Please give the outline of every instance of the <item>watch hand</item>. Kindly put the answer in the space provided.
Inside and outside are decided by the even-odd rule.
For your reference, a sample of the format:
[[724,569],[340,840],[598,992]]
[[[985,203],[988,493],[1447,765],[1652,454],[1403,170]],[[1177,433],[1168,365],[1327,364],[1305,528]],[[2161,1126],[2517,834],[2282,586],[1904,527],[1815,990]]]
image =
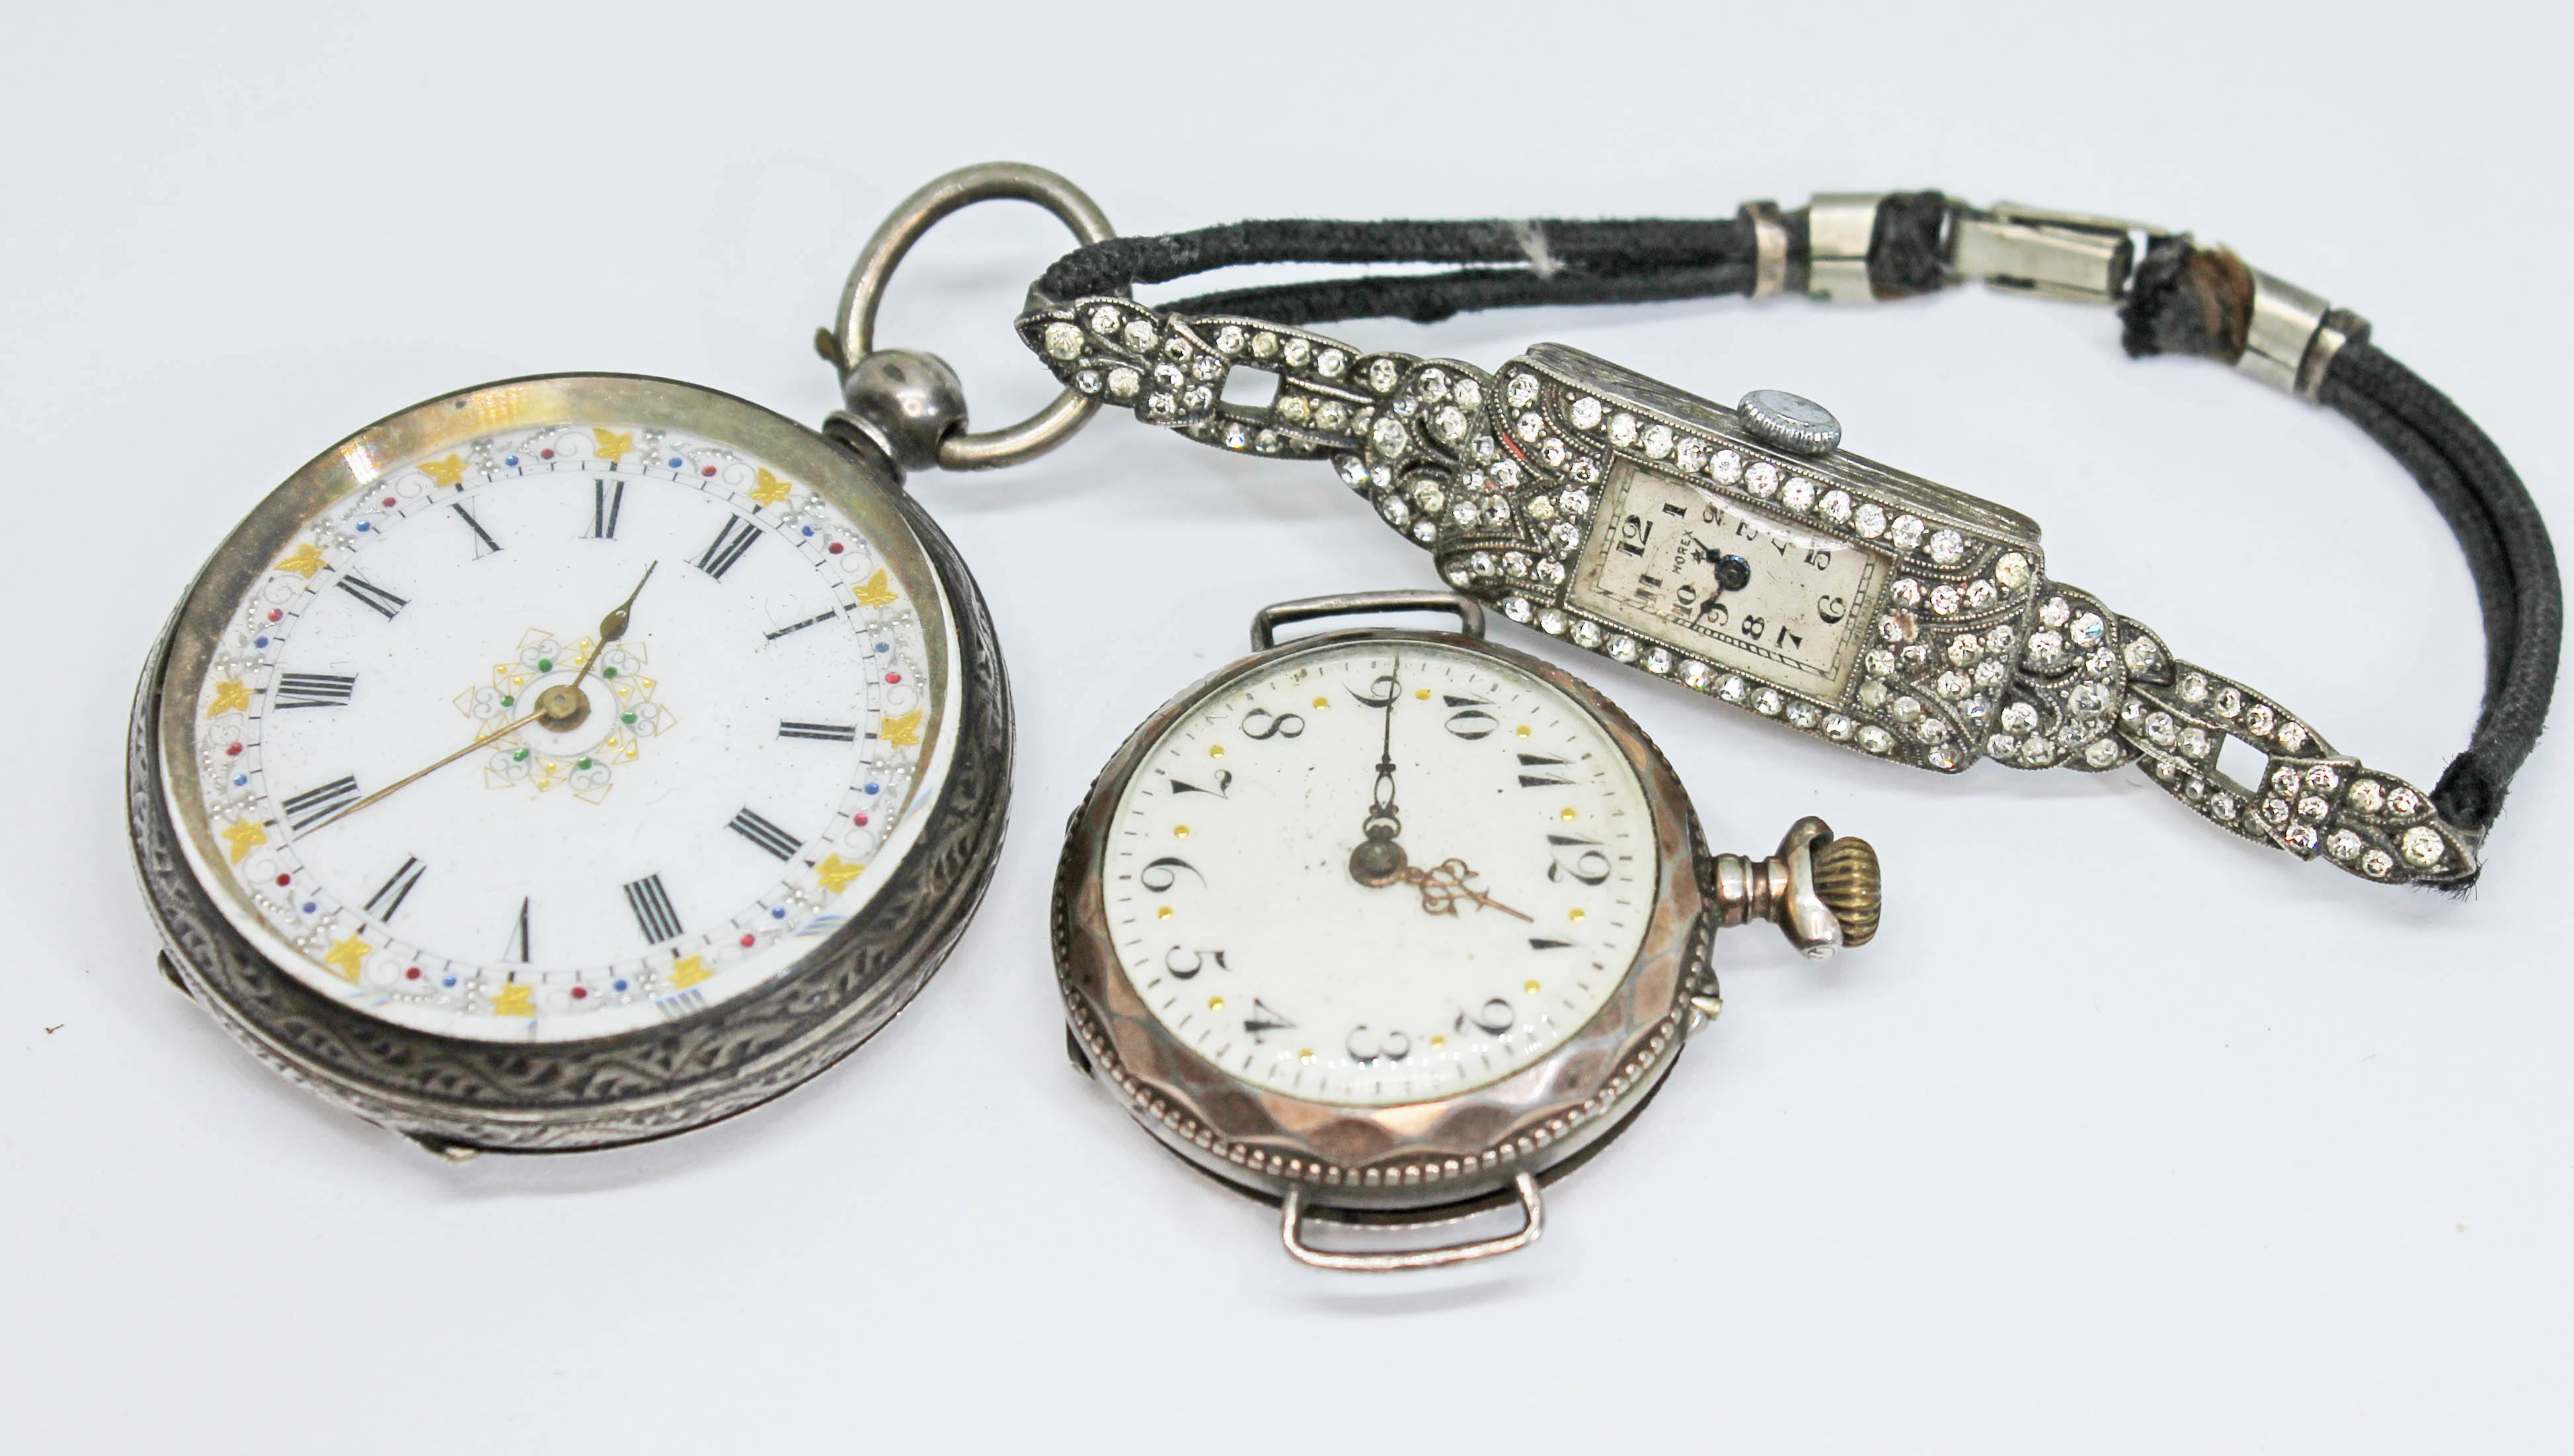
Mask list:
[[1480,908],[1495,908],[1526,921],[1534,921],[1532,916],[1495,899],[1469,882],[1479,876],[1462,858],[1452,857],[1430,870],[1407,866],[1396,876],[1419,889],[1424,912],[1457,916],[1457,901],[1472,900]]
[[1391,726],[1395,703],[1400,698],[1399,654],[1390,673],[1375,681],[1386,686],[1380,759],[1376,762],[1372,801],[1363,820],[1363,839],[1351,852],[1349,866],[1353,879],[1372,888],[1393,882],[1406,872],[1407,856],[1397,840],[1401,828],[1395,796],[1395,764],[1391,757]]
[[587,701],[577,690],[608,645],[625,635],[632,606],[658,564],[652,564],[626,601],[608,614],[600,623],[598,644],[584,660],[573,685],[551,689],[539,697],[536,711],[488,733],[391,784],[365,796],[303,830],[311,834],[397,792],[433,772],[534,723],[571,728],[587,715]]
[[586,714],[588,704],[579,690],[609,645],[622,639],[629,625],[631,609],[658,565],[656,561],[651,564],[629,597],[602,619],[597,632],[597,646],[586,656],[576,677],[571,684],[548,690],[539,700],[540,716],[548,721],[549,726],[574,727]]

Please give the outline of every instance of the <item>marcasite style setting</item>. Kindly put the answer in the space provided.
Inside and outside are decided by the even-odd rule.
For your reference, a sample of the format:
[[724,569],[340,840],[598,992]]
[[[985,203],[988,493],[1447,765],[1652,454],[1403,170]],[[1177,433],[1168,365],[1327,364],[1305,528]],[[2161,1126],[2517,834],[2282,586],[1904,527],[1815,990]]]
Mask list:
[[[2173,654],[2151,628],[2048,574],[2036,524],[2024,516],[1839,449],[1840,423],[1823,407],[1781,391],[1755,390],[1730,410],[1562,345],[1540,344],[1499,370],[1354,347],[1243,312],[1146,307],[1118,294],[1049,300],[1041,283],[1019,325],[1025,341],[1075,393],[1228,452],[1328,461],[1387,525],[1433,554],[1448,584],[1553,637],[1858,751],[1950,773],[1985,757],[2017,768],[2103,772],[2134,763],[2177,799],[2232,833],[2384,883],[2469,883],[2488,812],[2454,823],[2425,791],[2337,751],[2308,722],[2265,694]],[[1754,203],[1743,215],[1760,252],[1745,289],[1647,281],[1613,297],[1779,292],[1797,280],[1818,298],[1864,301],[1979,276],[2003,288],[2108,304],[2140,289],[2136,236],[2160,278],[2212,276],[2248,301],[2233,347],[2243,372],[2312,400],[2364,321],[2178,236],[2129,224],[2007,206],[1975,211],[1924,194],[1899,199],[1928,229],[1919,287],[1887,286],[1891,229],[1879,195],[1821,197],[1797,219],[1806,257],[1794,257],[1776,207]],[[1120,244],[1137,249],[1078,276],[1094,280],[1163,246],[1191,264],[1131,268],[1145,282],[1266,256],[1238,239],[1259,229],[1422,230],[1417,224],[1248,224]],[[2228,738],[2265,759],[2254,781],[2237,781],[2216,766]],[[1215,296],[1301,306],[1322,284]],[[1239,405],[1241,374],[1273,375],[1276,395],[1264,406]],[[1501,269],[1405,281],[1489,287]],[[1316,303],[1305,311],[1325,318],[1405,308]],[[2546,578],[2522,589],[2554,604],[2553,563],[2534,531]],[[1441,298],[1414,313],[1427,319],[1488,302]],[[2555,630],[2544,627],[2544,673],[2552,681]]]

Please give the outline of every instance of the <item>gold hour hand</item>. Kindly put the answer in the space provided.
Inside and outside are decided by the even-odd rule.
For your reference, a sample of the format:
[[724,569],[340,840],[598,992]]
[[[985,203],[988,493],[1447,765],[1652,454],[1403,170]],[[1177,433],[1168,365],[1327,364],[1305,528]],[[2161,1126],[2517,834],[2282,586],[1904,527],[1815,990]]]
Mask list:
[[1426,913],[1456,916],[1459,901],[1472,901],[1479,908],[1494,908],[1529,922],[1531,916],[1494,898],[1471,883],[1480,876],[1461,858],[1451,857],[1434,868],[1425,870],[1417,866],[1405,866],[1397,876],[1418,890]]

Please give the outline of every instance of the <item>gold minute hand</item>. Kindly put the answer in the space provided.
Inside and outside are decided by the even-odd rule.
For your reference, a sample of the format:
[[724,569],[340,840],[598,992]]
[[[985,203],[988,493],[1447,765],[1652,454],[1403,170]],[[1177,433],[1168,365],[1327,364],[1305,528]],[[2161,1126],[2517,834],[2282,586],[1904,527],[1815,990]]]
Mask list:
[[540,719],[544,715],[540,712],[530,714],[488,733],[386,787],[364,796],[303,831],[306,835],[315,832],[389,796],[432,772],[496,741]]

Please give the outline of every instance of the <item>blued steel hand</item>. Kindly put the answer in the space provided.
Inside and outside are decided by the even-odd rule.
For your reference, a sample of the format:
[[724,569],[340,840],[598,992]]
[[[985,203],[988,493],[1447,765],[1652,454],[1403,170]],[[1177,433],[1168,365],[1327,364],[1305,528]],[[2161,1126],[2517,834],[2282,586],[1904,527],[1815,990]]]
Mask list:
[[[431,773],[505,737],[528,725],[544,721],[576,725],[586,713],[587,699],[579,699],[580,712],[569,714],[549,714],[548,707],[564,689],[558,688],[542,694],[537,711],[484,734],[463,747],[358,800],[302,831],[311,834],[399,791]],[[624,636],[632,606],[658,563],[651,565],[629,598],[601,621],[597,646],[586,657],[572,687],[576,691],[608,644]]]

